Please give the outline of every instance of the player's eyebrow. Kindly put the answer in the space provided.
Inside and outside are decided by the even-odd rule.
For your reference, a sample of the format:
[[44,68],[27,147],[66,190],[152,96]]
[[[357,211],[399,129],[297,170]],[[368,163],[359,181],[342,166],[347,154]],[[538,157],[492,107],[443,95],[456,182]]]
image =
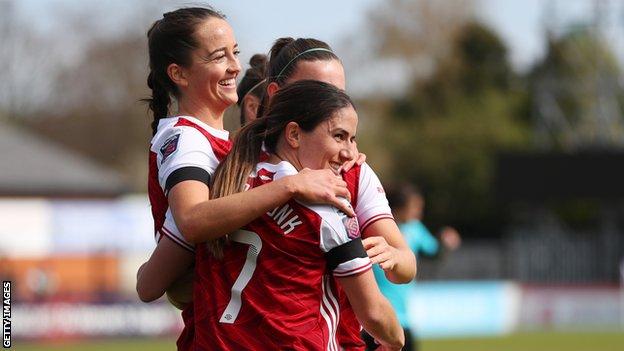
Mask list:
[[[218,48],[208,53],[208,56],[211,56],[218,52],[223,51],[225,51],[227,49],[224,45],[223,47]],[[236,43],[233,47],[233,49],[237,49],[238,48],[238,44]]]
[[330,133],[339,133],[349,135],[354,138],[355,134],[351,135],[347,130],[341,127],[337,127],[330,130]]

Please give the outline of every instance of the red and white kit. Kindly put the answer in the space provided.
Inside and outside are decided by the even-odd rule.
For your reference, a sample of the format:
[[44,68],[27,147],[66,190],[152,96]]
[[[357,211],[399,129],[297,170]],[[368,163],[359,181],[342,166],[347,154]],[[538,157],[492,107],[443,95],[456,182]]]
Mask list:
[[[393,219],[389,205],[382,185],[379,179],[371,168],[366,163],[360,166],[355,166],[347,172],[343,173],[343,178],[346,182],[351,195],[351,203],[356,213],[360,227],[361,232],[377,220],[384,219]],[[344,350],[351,351],[361,351],[365,350],[366,346],[360,335],[361,326],[354,313],[344,291],[338,287],[338,292],[341,309],[341,317],[337,334],[338,343]]]
[[[185,249],[195,253],[194,245],[188,242],[179,231],[175,223],[168,205],[167,195],[169,190],[175,185],[185,180],[195,180],[209,184],[211,178],[220,161],[224,159],[231,148],[231,143],[228,138],[229,132],[213,128],[195,118],[187,116],[160,119],[157,131],[150,144],[148,191],[155,226],[154,231],[157,243],[165,235]],[[191,303],[182,313],[185,328],[177,340],[178,350],[191,350],[193,346],[194,329],[193,307]]]
[[168,205],[167,195],[169,190],[175,185],[186,180],[196,180],[209,184],[211,178],[220,161],[225,158],[231,147],[231,142],[228,138],[229,134],[227,131],[215,129],[195,118],[187,116],[160,119],[156,134],[151,141],[149,161],[149,171],[148,190],[155,228],[155,238],[157,242],[165,235],[187,250],[194,252],[194,245],[188,242],[179,231],[175,223]]
[[[195,350],[338,350],[336,331],[340,313],[335,283],[331,276],[344,277],[355,275],[370,269],[371,265],[361,242],[357,220],[346,216],[334,207],[304,204],[291,200],[264,215],[230,236],[222,259],[217,259],[200,245],[196,254],[196,283],[194,287],[195,322]],[[281,162],[276,165],[263,162],[257,165],[255,174],[250,179],[250,186],[255,187],[298,172],[289,162]]]
[[351,203],[356,213],[358,221],[360,224],[360,230],[363,231],[374,222],[381,219],[388,218],[393,219],[389,205],[382,184],[377,176],[368,164],[365,163],[360,166],[356,165],[348,171],[343,173],[343,177],[351,194]]

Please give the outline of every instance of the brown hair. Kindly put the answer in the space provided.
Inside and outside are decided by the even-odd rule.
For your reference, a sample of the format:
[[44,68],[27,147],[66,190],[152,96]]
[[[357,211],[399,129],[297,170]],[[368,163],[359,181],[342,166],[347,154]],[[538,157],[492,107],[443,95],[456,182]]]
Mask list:
[[242,126],[244,124],[246,119],[244,114],[243,103],[244,98],[247,94],[251,94],[261,99],[263,97],[266,90],[266,83],[265,79],[268,62],[267,56],[263,54],[254,54],[250,60],[250,68],[247,69],[244,76],[238,85],[237,92],[239,98],[237,104],[241,107],[240,120]]
[[[276,82],[279,86],[283,86],[296,70],[298,62],[303,61],[320,61],[339,60],[338,56],[333,53],[330,46],[323,41],[311,38],[300,38],[296,39],[289,37],[284,37],[276,40],[271,49],[266,75],[267,79],[267,85],[272,82]],[[268,97],[265,93],[258,110],[258,116],[262,116],[268,103]],[[307,51],[312,49],[325,49],[327,50]]]
[[[268,153],[275,153],[278,142],[288,122],[296,122],[303,131],[311,132],[321,123],[331,118],[336,111],[354,105],[349,96],[342,90],[328,83],[310,80],[303,80],[288,85],[273,96],[267,108],[266,115],[251,122],[242,128],[235,138],[231,151],[216,169],[210,192],[211,199],[227,196],[236,193],[242,192],[252,171],[260,159],[263,143]],[[227,239],[227,237],[208,242],[208,248],[217,257],[222,257],[222,248]]]
[[207,19],[213,17],[221,19],[226,19],[223,14],[209,7],[192,7],[190,8],[183,8],[163,14],[163,18],[154,22],[147,34],[148,39],[149,61],[150,72],[147,79],[147,85],[152,90],[151,98],[142,100],[147,102],[153,114],[152,131],[155,135],[160,119],[167,117],[172,94],[176,98],[179,92],[177,87],[167,74],[167,69],[170,64],[174,63],[184,66],[191,65],[191,52],[200,46],[194,34],[198,25]]

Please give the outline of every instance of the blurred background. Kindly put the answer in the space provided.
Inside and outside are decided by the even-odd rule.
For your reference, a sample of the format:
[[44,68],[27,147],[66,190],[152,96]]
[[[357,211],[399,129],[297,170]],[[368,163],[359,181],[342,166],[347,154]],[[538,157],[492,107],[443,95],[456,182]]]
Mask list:
[[[435,234],[450,225],[461,235],[461,245],[430,258],[419,254],[419,273],[410,299],[410,318],[423,350],[621,350],[624,336],[624,0],[455,0],[235,1],[208,2],[226,15],[236,34],[244,68],[254,53],[266,53],[276,37],[314,37],[328,42],[343,61],[347,74],[347,90],[357,101],[359,116],[358,146],[384,183],[403,181],[418,185],[426,201],[423,223]],[[141,304],[134,289],[136,270],[154,248],[151,216],[146,193],[147,161],[151,118],[140,99],[148,97],[146,31],[165,11],[205,2],[160,1],[0,0],[0,276],[13,282],[13,342],[19,350],[173,349],[182,323],[178,312],[163,301]],[[231,108],[225,125],[232,131],[238,128],[238,110]]]

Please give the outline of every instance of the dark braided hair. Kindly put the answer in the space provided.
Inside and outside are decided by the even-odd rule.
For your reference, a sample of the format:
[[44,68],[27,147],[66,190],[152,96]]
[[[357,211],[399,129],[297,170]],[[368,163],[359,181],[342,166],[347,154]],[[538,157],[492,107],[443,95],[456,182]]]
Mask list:
[[155,21],[147,33],[148,41],[150,72],[147,79],[147,85],[152,90],[151,98],[144,99],[148,104],[153,114],[152,131],[155,135],[160,119],[167,117],[171,100],[171,96],[178,97],[179,92],[177,87],[167,74],[167,68],[173,63],[188,67],[191,63],[191,53],[200,46],[194,35],[197,26],[209,18],[213,17],[221,19],[226,19],[223,14],[209,7],[192,7],[183,8],[164,14],[162,19]]

